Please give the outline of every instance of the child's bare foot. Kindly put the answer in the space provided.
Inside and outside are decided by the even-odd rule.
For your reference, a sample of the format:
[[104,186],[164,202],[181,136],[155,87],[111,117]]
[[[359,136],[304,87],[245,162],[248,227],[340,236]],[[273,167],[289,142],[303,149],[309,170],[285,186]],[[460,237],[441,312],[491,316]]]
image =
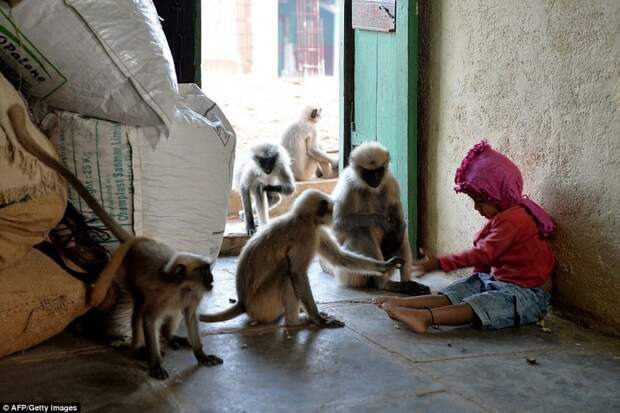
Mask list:
[[393,306],[387,306],[385,305],[381,307],[385,310],[389,317],[395,320],[404,322],[405,324],[415,332],[420,333],[426,332],[431,323],[431,316],[429,310],[425,309],[421,310],[409,308]]
[[384,310],[389,317],[396,321],[400,321],[394,317],[391,312],[398,307],[397,305],[390,302],[384,302],[378,306]]
[[392,296],[377,296],[372,299],[372,303],[382,308],[384,304],[392,305],[393,306],[398,304],[398,303],[401,299],[400,297]]

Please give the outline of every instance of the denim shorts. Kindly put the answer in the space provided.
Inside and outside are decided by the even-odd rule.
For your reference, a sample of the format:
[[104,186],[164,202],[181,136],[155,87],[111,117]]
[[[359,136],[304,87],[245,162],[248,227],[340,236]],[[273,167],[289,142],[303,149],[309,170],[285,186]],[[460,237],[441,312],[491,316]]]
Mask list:
[[490,274],[476,273],[465,279],[458,281],[439,291],[449,299],[452,304],[468,303],[473,309],[476,316],[475,323],[477,327],[487,330],[491,330],[517,326],[536,322],[542,319],[547,312],[551,296],[541,288],[524,288],[516,285],[495,280]]

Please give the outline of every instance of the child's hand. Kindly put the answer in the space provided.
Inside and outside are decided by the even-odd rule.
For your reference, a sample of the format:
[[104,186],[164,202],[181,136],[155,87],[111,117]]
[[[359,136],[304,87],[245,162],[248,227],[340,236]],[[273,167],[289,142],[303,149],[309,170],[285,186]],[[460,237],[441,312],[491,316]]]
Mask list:
[[420,249],[421,254],[425,256],[422,259],[414,260],[412,264],[412,272],[417,273],[419,277],[431,272],[440,270],[439,260],[433,255],[422,249]]

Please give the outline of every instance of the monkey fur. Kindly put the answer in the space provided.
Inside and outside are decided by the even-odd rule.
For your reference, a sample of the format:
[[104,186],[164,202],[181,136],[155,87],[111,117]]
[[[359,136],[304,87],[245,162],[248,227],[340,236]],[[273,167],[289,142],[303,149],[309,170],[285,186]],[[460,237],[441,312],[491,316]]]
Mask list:
[[306,181],[311,179],[316,176],[327,178],[337,177],[338,161],[326,154],[319,144],[317,136],[316,125],[321,118],[321,109],[309,106],[304,108],[299,120],[289,126],[285,131],[281,139],[281,144],[287,151],[291,159],[291,168],[294,176],[297,181]]
[[395,256],[403,257],[404,263],[400,269],[400,282],[392,281],[389,273],[378,277],[344,268],[332,269],[341,284],[352,287],[363,287],[369,284],[379,289],[413,295],[428,294],[430,291],[428,287],[410,280],[412,257],[400,197],[399,185],[389,168],[390,157],[386,148],[375,142],[367,142],[354,149],[351,153],[349,166],[344,169],[332,194],[334,201],[334,218],[333,231],[338,242],[344,249],[379,260],[383,260]]
[[290,159],[285,149],[280,145],[269,143],[261,143],[253,146],[244,152],[236,168],[232,187],[240,193],[243,207],[243,211],[247,235],[253,235],[257,230],[253,213],[252,200],[254,200],[261,225],[266,225],[269,221],[269,209],[275,207],[280,201],[280,195],[291,195],[295,189],[295,182],[290,167]]

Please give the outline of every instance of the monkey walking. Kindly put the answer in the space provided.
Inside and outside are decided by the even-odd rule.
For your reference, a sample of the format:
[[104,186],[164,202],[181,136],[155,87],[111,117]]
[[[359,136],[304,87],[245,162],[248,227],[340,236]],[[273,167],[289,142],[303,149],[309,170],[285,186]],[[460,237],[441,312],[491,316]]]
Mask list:
[[257,232],[253,213],[252,200],[254,200],[261,225],[266,225],[269,221],[269,209],[275,207],[281,200],[280,194],[285,195],[291,195],[295,189],[295,182],[290,167],[290,160],[284,148],[280,145],[269,143],[262,143],[253,146],[243,154],[236,168],[233,183],[234,189],[240,192],[243,207],[243,211],[247,234],[252,235]]
[[[66,179],[76,190],[105,225],[109,228],[122,244],[115,252],[95,283],[89,296],[88,306],[97,306],[102,303],[111,284],[117,275],[130,293],[133,301],[132,326],[132,351],[137,352],[146,346],[149,375],[157,379],[166,379],[168,374],[161,364],[162,362],[159,339],[160,330],[173,349],[189,341],[195,356],[199,363],[210,366],[222,363],[222,359],[214,355],[208,355],[204,353],[198,330],[197,308],[203,295],[212,288],[213,278],[209,261],[195,254],[174,251],[169,247],[159,242],[143,237],[134,237],[126,231],[107,213],[73,173],[52,156],[40,148],[26,130],[26,112],[20,105],[14,105],[9,108],[8,113],[12,126],[20,144],[29,152]],[[188,333],[188,340],[182,338],[174,335],[183,315]]]
[[341,284],[352,287],[362,287],[370,284],[378,289],[415,295],[430,294],[430,289],[426,286],[410,280],[412,257],[400,197],[399,185],[389,168],[390,157],[388,151],[381,145],[375,142],[367,142],[354,149],[350,155],[350,165],[343,172],[332,194],[335,203],[333,231],[339,244],[348,250],[380,260],[387,259],[394,256],[400,256],[405,260],[400,270],[400,282],[390,281],[390,273],[380,277],[369,277],[365,273],[348,269],[334,269],[335,274]]
[[241,252],[236,274],[237,303],[225,311],[215,314],[204,314],[199,317],[200,321],[209,322],[225,321],[246,313],[255,321],[272,323],[284,314],[286,326],[294,326],[305,322],[299,318],[300,303],[304,307],[310,321],[318,326],[330,328],[343,327],[343,323],[318,311],[310,286],[307,271],[310,264],[317,253],[336,266],[379,274],[394,269],[403,262],[396,256],[385,262],[342,250],[323,227],[330,224],[332,220],[333,202],[327,194],[312,189],[303,192],[295,201],[291,210],[284,215],[275,219],[265,228],[250,239]]
[[338,176],[338,161],[328,156],[320,146],[317,137],[316,125],[319,121],[321,117],[321,108],[305,107],[298,121],[289,126],[285,131],[281,139],[281,144],[289,153],[291,160],[291,169],[296,180],[301,181],[305,181],[309,180],[315,176],[329,178]]

